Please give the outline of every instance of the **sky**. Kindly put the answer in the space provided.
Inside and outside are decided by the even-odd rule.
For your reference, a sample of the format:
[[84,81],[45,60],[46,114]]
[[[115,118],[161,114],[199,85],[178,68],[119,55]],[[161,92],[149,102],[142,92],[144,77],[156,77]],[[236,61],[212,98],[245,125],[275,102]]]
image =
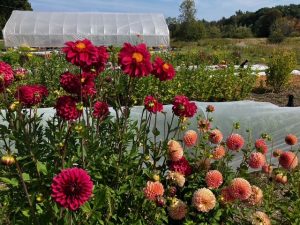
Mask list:
[[[177,17],[179,14],[179,7],[182,1],[183,0],[29,0],[32,6],[33,10],[38,11],[81,11],[104,12],[126,12],[159,13],[163,13],[167,17]],[[234,14],[237,10],[248,11],[255,11],[263,7],[270,7],[278,5],[300,4],[300,0],[195,0],[196,4],[197,14],[197,19],[204,19],[209,21],[221,19],[223,17],[228,17]]]

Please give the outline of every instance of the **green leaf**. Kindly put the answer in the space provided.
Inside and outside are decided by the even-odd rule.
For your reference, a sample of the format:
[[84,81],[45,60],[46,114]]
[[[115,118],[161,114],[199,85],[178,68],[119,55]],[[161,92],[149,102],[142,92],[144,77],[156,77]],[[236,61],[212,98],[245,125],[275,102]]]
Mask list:
[[17,187],[19,184],[18,180],[15,178],[9,179],[4,177],[0,177],[0,181],[5,182],[3,183],[9,184],[15,187]]
[[25,217],[30,217],[29,209],[25,209],[27,210],[23,210],[22,213]]
[[29,182],[30,180],[30,175],[27,173],[22,173],[23,180],[26,182]]
[[47,168],[45,164],[45,163],[38,161],[37,162],[37,170],[42,173],[42,174],[47,175],[47,171],[48,173]]

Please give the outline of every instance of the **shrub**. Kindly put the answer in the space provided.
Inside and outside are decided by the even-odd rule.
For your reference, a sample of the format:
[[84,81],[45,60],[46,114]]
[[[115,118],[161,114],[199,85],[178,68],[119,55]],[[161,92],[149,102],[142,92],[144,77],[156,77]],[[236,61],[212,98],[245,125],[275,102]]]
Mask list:
[[288,85],[292,75],[291,76],[291,71],[293,70],[296,65],[296,57],[295,53],[288,51],[273,51],[268,64],[269,68],[266,72],[267,76],[267,85],[271,86],[275,92],[279,92],[281,91]]

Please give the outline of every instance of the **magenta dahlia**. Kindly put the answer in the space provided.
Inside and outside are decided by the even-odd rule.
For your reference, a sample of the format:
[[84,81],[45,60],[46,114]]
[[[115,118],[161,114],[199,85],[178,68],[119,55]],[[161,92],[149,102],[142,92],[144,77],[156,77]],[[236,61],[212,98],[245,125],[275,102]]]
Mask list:
[[75,168],[70,168],[62,170],[59,174],[54,177],[51,186],[52,193],[51,195],[52,199],[56,202],[61,206],[70,210],[74,211],[78,209],[87,201],[88,201],[92,194],[93,188],[93,183],[91,178],[85,170],[79,168],[73,167]]

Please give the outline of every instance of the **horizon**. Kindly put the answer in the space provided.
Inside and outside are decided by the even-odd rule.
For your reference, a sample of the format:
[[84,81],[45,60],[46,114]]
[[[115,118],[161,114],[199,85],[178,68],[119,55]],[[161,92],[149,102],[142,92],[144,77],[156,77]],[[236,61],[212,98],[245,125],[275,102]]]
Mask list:
[[[146,13],[162,13],[166,17],[176,17],[180,14],[179,9],[182,0],[153,0],[150,2],[146,0],[113,0],[109,1],[101,0],[88,0],[88,5],[86,0],[75,0],[71,1],[67,0],[29,0],[34,11],[68,11],[79,12],[77,11],[86,12],[128,12],[135,13],[133,12]],[[232,0],[226,2],[222,0],[195,0],[197,13],[196,16],[198,20],[215,21],[225,17],[227,18],[235,14],[236,11],[240,10],[244,12],[246,11],[255,12],[261,8],[282,5],[299,4],[299,0]]]

